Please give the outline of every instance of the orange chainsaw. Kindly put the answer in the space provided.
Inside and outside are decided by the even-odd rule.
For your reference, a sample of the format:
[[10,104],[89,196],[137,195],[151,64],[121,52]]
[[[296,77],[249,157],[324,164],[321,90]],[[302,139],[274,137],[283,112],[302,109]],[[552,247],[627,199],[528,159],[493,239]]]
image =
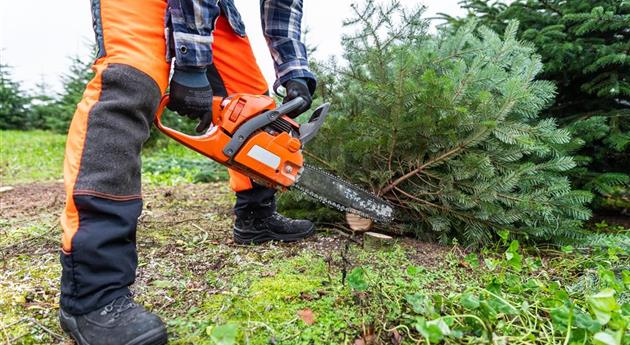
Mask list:
[[161,121],[164,108],[168,103],[168,94],[162,98],[154,121],[160,131],[191,149],[249,177],[258,183],[268,187],[284,190],[294,187],[324,203],[340,210],[357,214],[377,221],[388,222],[393,218],[393,207],[382,199],[316,167],[305,165],[302,148],[315,137],[325,120],[330,105],[326,103],[317,108],[305,124],[300,125],[286,115],[302,106],[304,100],[299,97],[277,107],[274,100],[270,96],[243,94],[236,94],[225,98],[214,97],[212,106],[213,114],[212,125],[203,135],[192,136],[165,126]]

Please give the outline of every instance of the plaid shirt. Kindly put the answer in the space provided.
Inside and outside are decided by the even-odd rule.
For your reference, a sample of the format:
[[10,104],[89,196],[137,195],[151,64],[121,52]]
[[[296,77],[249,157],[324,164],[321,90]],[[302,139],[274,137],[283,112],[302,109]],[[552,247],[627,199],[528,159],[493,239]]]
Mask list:
[[[232,0],[168,0],[168,7],[165,26],[166,30],[168,59],[175,58],[177,65],[184,66],[204,67],[212,64],[212,35],[217,17],[221,14],[225,15],[234,31],[241,36],[245,36],[245,28],[241,17]],[[301,38],[302,0],[260,0],[262,28],[274,62],[277,79],[274,85],[274,90],[291,79],[302,78],[307,81],[310,89],[314,91],[316,83],[314,75],[309,71],[306,50]]]

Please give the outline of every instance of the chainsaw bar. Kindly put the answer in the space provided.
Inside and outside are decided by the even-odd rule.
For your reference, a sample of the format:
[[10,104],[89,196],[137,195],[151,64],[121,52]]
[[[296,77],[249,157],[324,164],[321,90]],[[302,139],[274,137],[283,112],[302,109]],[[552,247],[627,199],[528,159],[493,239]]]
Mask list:
[[316,167],[305,164],[300,177],[294,187],[304,193],[327,205],[342,211],[356,214],[362,217],[385,223],[390,222],[394,216],[394,208],[386,201],[358,187]]

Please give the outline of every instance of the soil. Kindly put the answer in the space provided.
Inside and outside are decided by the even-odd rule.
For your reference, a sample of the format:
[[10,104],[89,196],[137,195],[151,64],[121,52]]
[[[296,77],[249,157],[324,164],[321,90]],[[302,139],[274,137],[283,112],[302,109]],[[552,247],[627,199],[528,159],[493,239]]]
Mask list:
[[[139,248],[153,245],[154,239],[142,237],[142,228],[167,227],[192,227],[196,230],[203,229],[212,243],[216,244],[220,243],[236,247],[243,247],[233,244],[231,237],[231,222],[233,218],[231,207],[232,201],[231,194],[225,183],[210,183],[168,187],[144,187],[144,210],[140,218],[138,234],[138,244]],[[63,208],[65,196],[63,182],[14,185],[12,190],[0,193],[0,217],[9,221],[24,222],[49,215],[53,219],[59,215]],[[322,255],[343,251],[344,244],[348,241],[361,244],[360,235],[355,236],[331,228],[319,231],[314,237],[302,242],[285,244],[274,244],[286,250],[286,255],[306,249]],[[450,251],[449,247],[419,241],[409,238],[400,238],[398,242],[408,249],[415,262],[427,267],[440,266],[444,256]],[[176,254],[176,251],[171,244],[161,248],[164,253]],[[222,218],[219,224],[213,224],[212,217]],[[46,241],[46,249],[52,250],[50,241]],[[58,226],[51,224],[57,231],[61,231]],[[10,250],[19,248],[6,248]]]
[[62,208],[64,197],[64,190],[63,183],[53,182],[51,183],[39,183],[15,185],[12,190],[0,193],[0,217],[6,219],[28,217],[36,215],[42,212],[47,212]]

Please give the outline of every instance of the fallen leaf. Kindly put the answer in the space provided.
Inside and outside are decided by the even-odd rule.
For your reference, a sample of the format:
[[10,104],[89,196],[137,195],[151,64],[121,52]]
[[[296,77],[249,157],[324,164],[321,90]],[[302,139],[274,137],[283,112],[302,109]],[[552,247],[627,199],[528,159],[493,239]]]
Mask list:
[[354,341],[354,345],[365,345],[365,340],[364,342],[363,338],[358,338]]
[[300,298],[303,300],[310,301],[316,298],[317,297],[313,295],[308,293],[302,292],[300,294]]
[[313,312],[310,308],[306,308],[297,312],[298,315],[301,320],[307,325],[311,325],[315,323],[315,316]]
[[393,345],[400,345],[402,342],[402,335],[397,331],[399,330],[394,329],[391,333],[391,340]]

